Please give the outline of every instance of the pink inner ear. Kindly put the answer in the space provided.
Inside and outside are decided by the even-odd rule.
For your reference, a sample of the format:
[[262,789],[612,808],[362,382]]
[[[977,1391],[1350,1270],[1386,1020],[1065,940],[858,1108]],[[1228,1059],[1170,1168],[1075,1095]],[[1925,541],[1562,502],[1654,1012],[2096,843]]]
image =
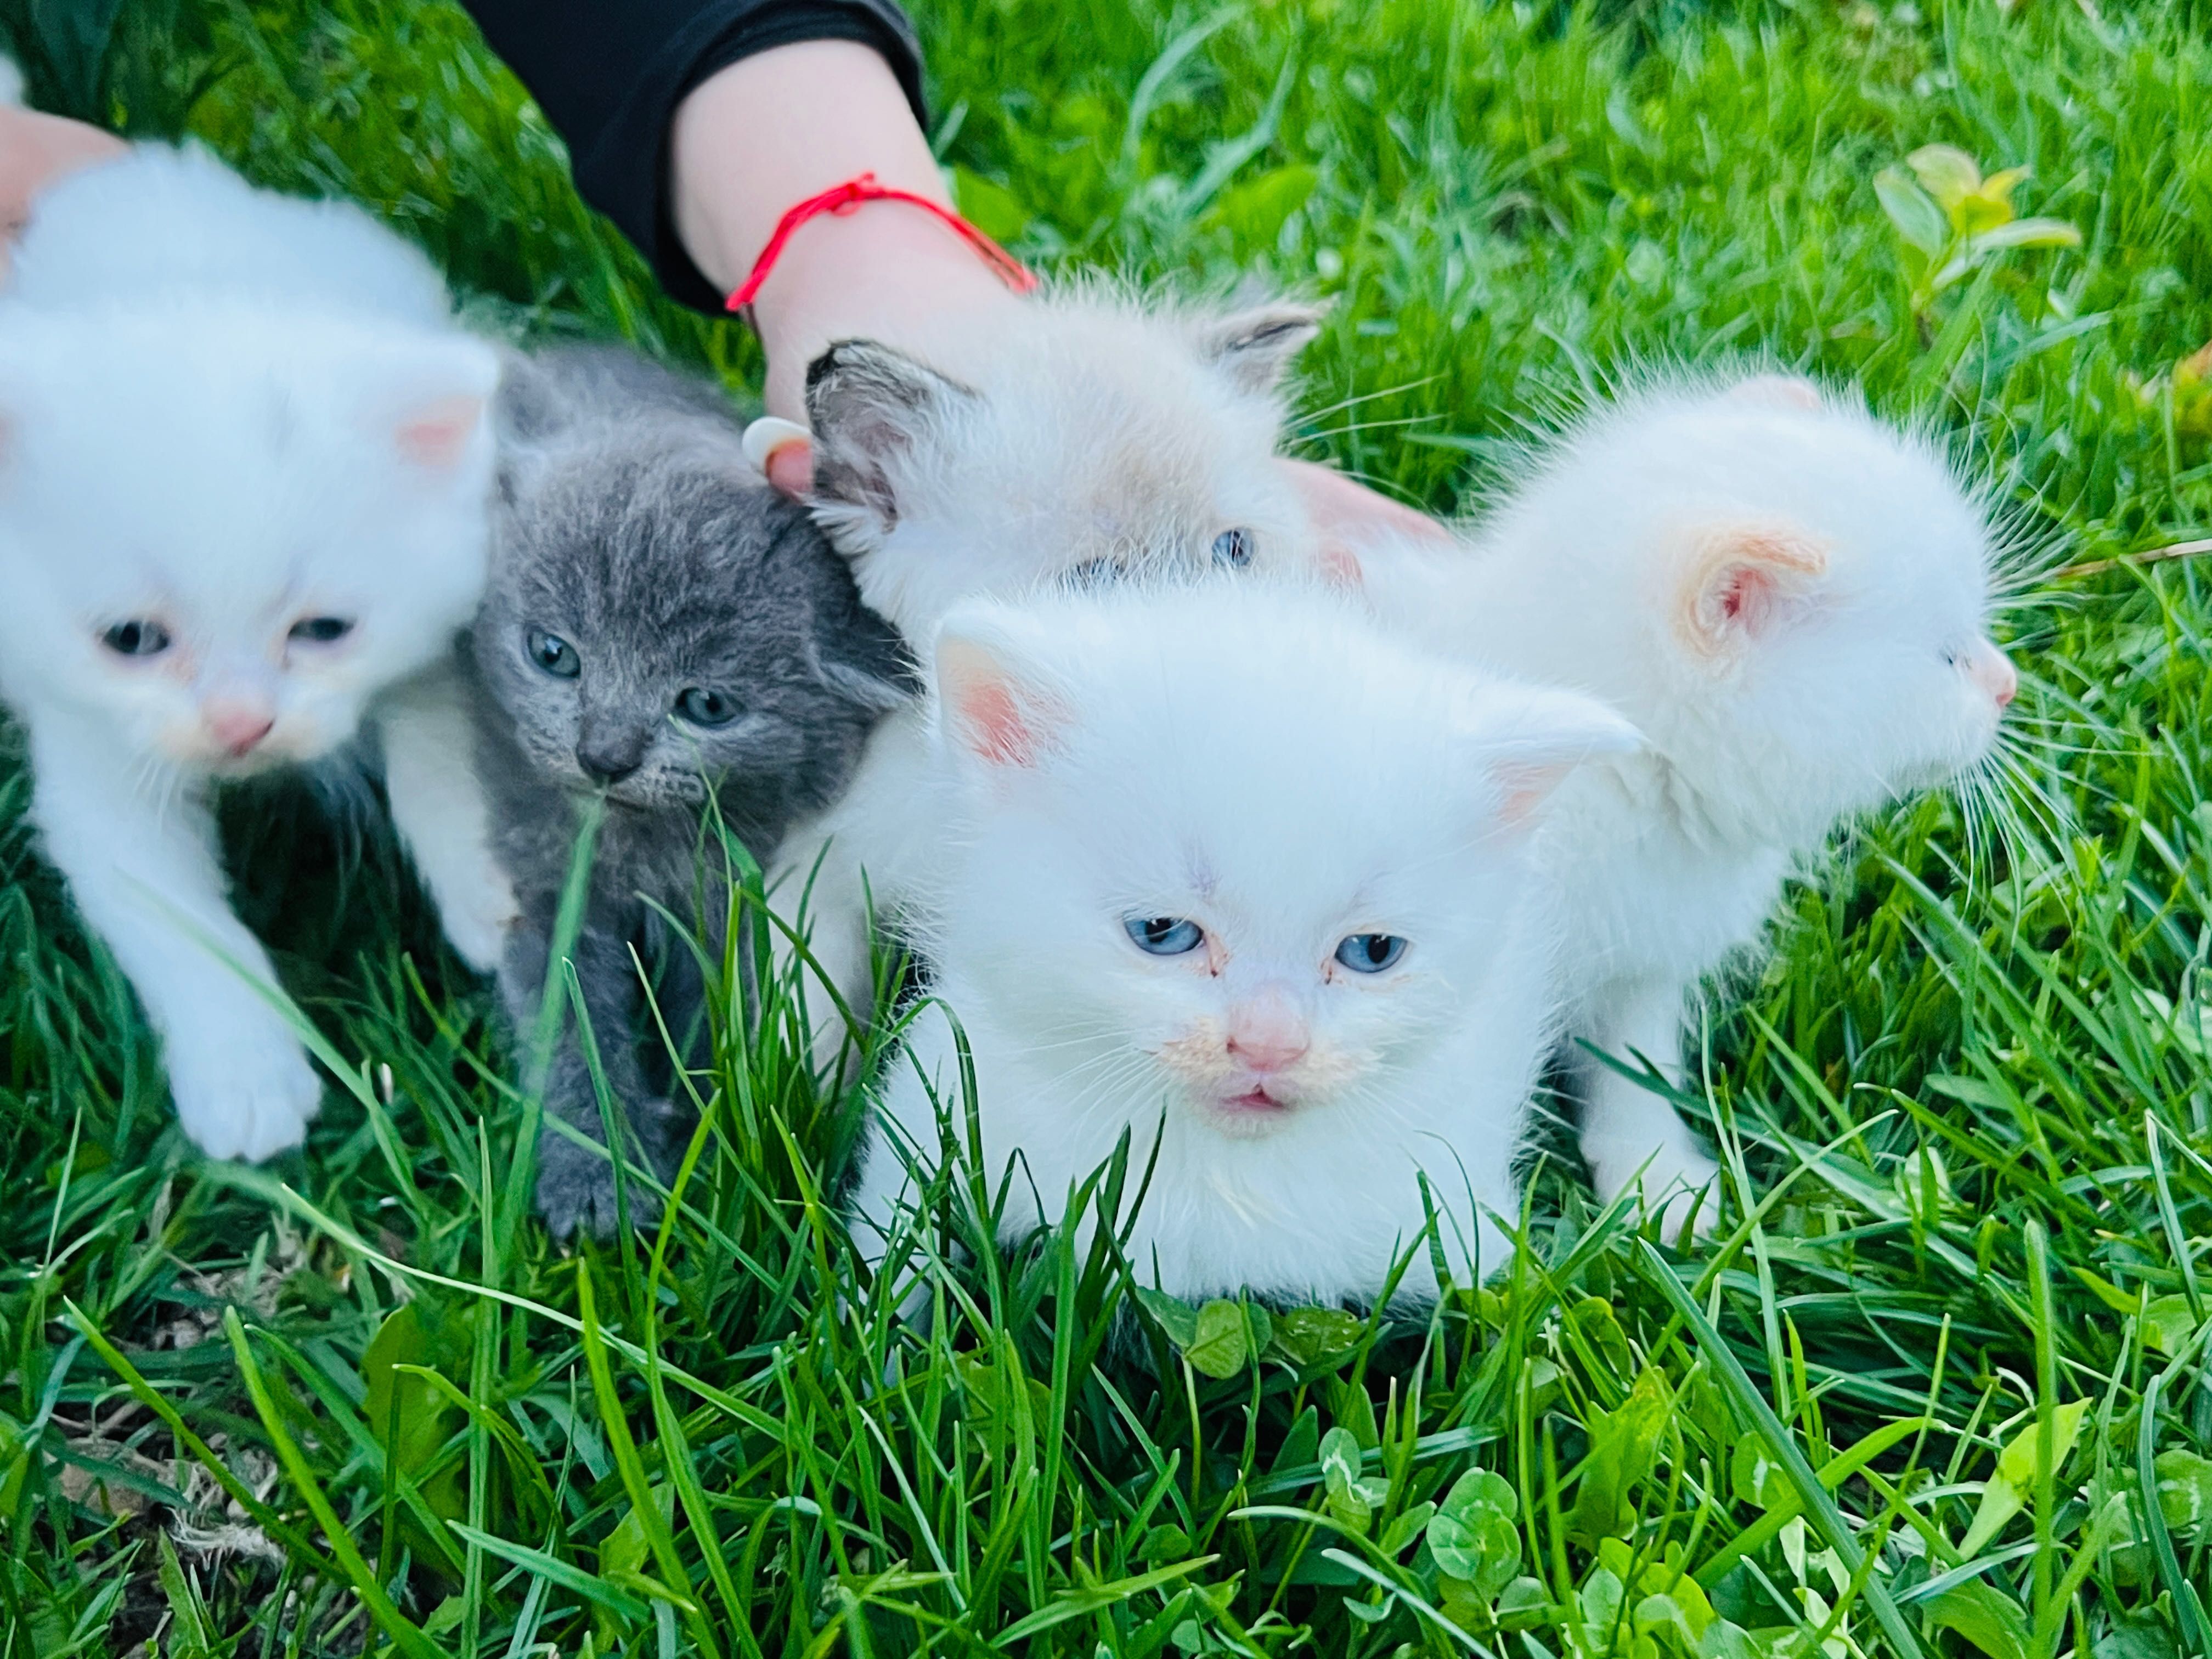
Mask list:
[[1026,767],[1035,763],[1037,750],[1037,736],[1025,719],[1023,706],[1005,684],[996,681],[981,681],[962,689],[958,695],[958,710],[969,748],[980,757],[994,764]]
[[1735,385],[1726,394],[1731,401],[1778,410],[1816,411],[1821,407],[1819,390],[1811,382],[1795,374],[1771,373],[1753,376]]
[[1744,639],[1756,637],[1770,627],[1796,598],[1808,594],[1827,569],[1826,549],[1789,524],[1771,523],[1715,526],[1699,538],[1704,547],[1686,576],[1676,623],[1683,639],[1700,654],[1725,657]]
[[1523,828],[1572,769],[1568,764],[1508,766],[1500,768],[1498,779],[1504,792],[1498,813],[1501,823],[1510,828]]
[[471,396],[457,396],[437,400],[416,410],[394,428],[394,438],[400,453],[410,460],[430,469],[447,469],[459,461],[483,416],[484,399]]
[[1728,567],[1722,574],[1715,592],[1715,605],[1721,617],[1755,630],[1764,621],[1771,606],[1777,587],[1771,574],[1759,566],[1739,564]]

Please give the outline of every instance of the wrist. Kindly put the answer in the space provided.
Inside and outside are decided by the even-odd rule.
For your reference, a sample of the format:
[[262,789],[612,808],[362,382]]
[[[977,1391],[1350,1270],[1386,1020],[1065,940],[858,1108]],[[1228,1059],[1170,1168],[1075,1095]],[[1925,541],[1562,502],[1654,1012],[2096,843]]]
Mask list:
[[[678,235],[699,270],[726,293],[744,283],[786,210],[837,184],[872,171],[882,185],[951,205],[933,157],[893,74],[875,51],[853,42],[817,40],[774,49],[740,61],[707,80],[679,106],[671,133],[672,200]],[[894,345],[920,345],[939,319],[957,319],[1015,302],[988,265],[951,229],[910,204],[880,200],[809,220],[794,231],[755,299],[751,313],[769,362],[765,398],[770,413],[803,422],[805,368],[825,347],[839,338],[872,337]]]
[[911,204],[878,200],[844,216],[823,216],[796,229],[754,300],[751,316],[769,363],[764,399],[769,413],[805,422],[804,388],[807,367],[825,348],[842,339],[871,338],[892,346],[926,352],[932,339],[1019,302],[996,272],[951,229]]

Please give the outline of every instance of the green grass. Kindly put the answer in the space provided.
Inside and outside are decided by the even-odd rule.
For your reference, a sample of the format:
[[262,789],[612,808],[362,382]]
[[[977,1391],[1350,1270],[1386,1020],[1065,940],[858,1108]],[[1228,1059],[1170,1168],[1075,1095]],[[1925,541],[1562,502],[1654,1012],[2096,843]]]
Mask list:
[[[1713,1247],[1656,1250],[1553,1162],[1532,1183],[1530,1242],[1509,1281],[1410,1322],[1135,1308],[1127,1274],[1055,1241],[941,1273],[934,1338],[897,1328],[826,1206],[855,1107],[817,1097],[777,1046],[726,1041],[684,1216],[653,1249],[556,1252],[521,1204],[525,1122],[484,993],[451,963],[396,865],[280,794],[231,811],[241,906],[349,1073],[299,1156],[258,1172],[203,1162],[173,1127],[155,1051],[23,827],[18,765],[0,792],[0,1656],[280,1654],[1486,1652],[1504,1656],[1979,1653],[2136,1659],[2212,1651],[2212,1018],[2207,568],[2181,562],[2069,582],[2007,624],[2028,682],[2021,775],[2065,817],[1970,866],[1958,809],[1931,799],[1869,827],[1790,900],[1783,945],[1708,1033],[1710,1111],[1753,1214]],[[2096,558],[2212,530],[2212,408],[2170,371],[2212,334],[2212,15],[2196,3],[1760,3],[1237,0],[1214,11],[1035,0],[934,0],[922,8],[943,149],[971,210],[1029,255],[1213,282],[1249,268],[1338,301],[1311,363],[1307,445],[1438,507],[1480,491],[1496,447],[1626,361],[1766,350],[1955,434],[2049,547]],[[153,135],[196,131],[260,180],[357,194],[431,249],[494,319],[532,332],[616,331],[746,378],[750,343],[671,309],[569,191],[557,145],[455,11],[417,0],[128,0],[103,64],[72,33],[106,5],[6,0],[0,10],[42,97]],[[1872,181],[1929,141],[2033,171],[2019,206],[2079,227],[2079,249],[2008,252],[1931,299]],[[976,1194],[947,1192],[945,1243],[975,1235]]]

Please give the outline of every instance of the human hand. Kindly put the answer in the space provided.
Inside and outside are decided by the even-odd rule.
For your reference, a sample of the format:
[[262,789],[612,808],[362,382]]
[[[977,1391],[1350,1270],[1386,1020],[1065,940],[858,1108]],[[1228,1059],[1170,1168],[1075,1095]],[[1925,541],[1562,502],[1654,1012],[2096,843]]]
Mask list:
[[[114,135],[87,124],[19,107],[0,106],[0,234],[11,239],[27,222],[34,197],[48,185],[68,173],[121,155],[129,147]],[[6,270],[8,247],[0,243],[0,276]]]
[[[934,160],[890,70],[873,50],[853,41],[809,40],[759,53],[722,70],[685,98],[672,128],[673,216],[684,246],[708,279],[730,290],[744,282],[787,208],[860,173],[951,207]],[[750,435],[755,460],[780,489],[802,495],[811,481],[811,454],[804,440],[805,368],[838,339],[868,338],[921,351],[945,331],[972,328],[1020,301],[972,248],[933,216],[908,204],[884,202],[811,218],[795,230],[753,302],[753,320],[769,360],[764,402],[769,417]],[[1360,547],[1389,534],[1419,541],[1449,539],[1434,522],[1327,468],[1287,458],[1282,462],[1321,538],[1323,562],[1343,580],[1358,580]]]

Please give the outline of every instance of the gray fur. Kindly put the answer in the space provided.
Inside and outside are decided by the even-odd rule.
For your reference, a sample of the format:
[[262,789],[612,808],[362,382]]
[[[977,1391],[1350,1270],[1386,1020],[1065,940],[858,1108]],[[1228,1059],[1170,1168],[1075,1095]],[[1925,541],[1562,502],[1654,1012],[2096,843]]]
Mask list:
[[[631,950],[655,973],[659,1018],[680,1042],[698,1043],[705,996],[696,958],[654,914],[655,903],[701,928],[718,952],[729,906],[726,868],[707,823],[710,794],[724,826],[764,864],[793,821],[822,810],[847,786],[874,720],[911,690],[910,672],[894,630],[861,606],[848,569],[800,509],[768,487],[742,453],[741,427],[718,393],[621,350],[562,350],[514,363],[501,394],[503,459],[492,577],[467,655],[481,771],[494,811],[495,848],[514,884],[520,914],[499,977],[518,1035],[534,1029],[545,988],[550,941],[583,805],[596,794],[606,801],[574,963],[604,1073],[649,1166],[665,1179],[685,1144],[686,1115],[649,1082],[638,1038],[660,1049]],[[616,1225],[614,1171],[605,1155],[549,1128],[539,1146],[538,1206],[556,1236]],[[601,1121],[578,1032],[565,1020],[545,1083],[546,1110],[600,1143]],[[676,717],[677,699],[690,687],[722,692],[743,710],[727,725],[706,729]],[[580,673],[558,678],[532,659],[530,640],[542,629],[576,652]],[[631,1183],[632,1222],[651,1219],[659,1203]]]

